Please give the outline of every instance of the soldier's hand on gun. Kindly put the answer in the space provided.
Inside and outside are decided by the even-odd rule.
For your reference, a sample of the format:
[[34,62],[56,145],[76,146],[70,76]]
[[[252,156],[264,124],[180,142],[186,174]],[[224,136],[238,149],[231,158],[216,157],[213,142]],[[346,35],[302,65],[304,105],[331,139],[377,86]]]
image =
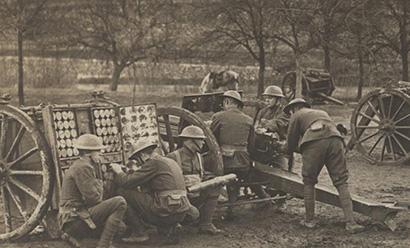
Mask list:
[[122,169],[123,167],[123,165],[115,163],[110,163],[110,166],[114,172],[114,173],[118,174],[124,171]]

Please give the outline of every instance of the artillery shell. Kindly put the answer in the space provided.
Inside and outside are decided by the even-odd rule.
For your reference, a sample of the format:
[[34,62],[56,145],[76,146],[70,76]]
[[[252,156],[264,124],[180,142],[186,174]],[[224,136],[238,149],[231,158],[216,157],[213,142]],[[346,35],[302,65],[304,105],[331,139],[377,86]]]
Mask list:
[[69,132],[71,132],[71,136],[74,138],[77,137],[77,131],[74,129],[73,129]]
[[77,148],[74,148],[73,151],[74,156],[78,156],[79,154],[79,152]]
[[67,114],[69,120],[73,120],[74,118],[74,113],[72,111],[68,111]]
[[99,111],[99,116],[102,117],[104,116],[104,111],[105,110],[101,109]]
[[58,131],[55,131],[55,135],[57,135],[54,137],[58,138],[59,136],[59,135]]
[[101,124],[103,127],[107,125],[107,123],[106,119],[102,118],[104,119],[101,119]]
[[66,147],[66,143],[64,139],[63,139],[59,141],[60,145],[61,148],[65,148]]
[[70,127],[69,122],[68,121],[64,121],[63,124],[64,128],[67,129]]
[[108,136],[104,136],[103,138],[103,142],[104,144],[108,144],[108,139],[109,137]]
[[113,117],[115,117],[115,110],[113,109],[110,110],[110,115]]
[[66,138],[70,138],[71,134],[70,130],[66,130],[65,129],[64,134]]
[[73,157],[73,150],[70,148],[68,148],[67,151],[67,156],[71,157],[72,155]]
[[107,133],[108,135],[112,134],[112,127],[107,127]]
[[73,129],[74,127],[75,129],[75,121],[74,120],[70,120],[69,123],[69,127]]
[[97,130],[96,131],[98,136],[101,136],[102,134],[102,128],[97,128]]
[[125,117],[122,117],[121,119],[121,123],[126,124],[128,121],[129,120]]
[[107,126],[111,126],[112,124],[111,118],[110,120],[109,117],[106,121]]
[[120,115],[125,115],[126,113],[126,112],[125,108],[121,108],[120,111]]
[[55,112],[55,116],[57,120],[61,120],[62,119],[62,115],[61,112]]
[[58,131],[58,136],[60,139],[64,139],[65,135],[65,132],[63,130],[59,130],[61,131]]
[[115,125],[113,128],[112,126],[112,132],[113,134],[117,134],[118,133],[118,129]]
[[64,127],[63,122],[62,121],[58,121],[57,124],[58,129],[62,130]]
[[67,120],[68,116],[66,111],[64,111],[63,110],[62,115],[63,120]]
[[63,148],[60,152],[60,156],[64,158],[67,157],[67,151],[64,149]]
[[110,117],[111,114],[109,109],[106,109],[104,112],[105,117]]
[[99,119],[95,119],[95,124],[98,128],[101,124],[101,121]]
[[67,139],[66,142],[66,146],[69,147],[73,147],[73,142],[69,139]]
[[102,130],[103,135],[107,135],[107,128],[103,127]]
[[94,110],[93,113],[95,118],[98,118],[99,116],[99,110]]

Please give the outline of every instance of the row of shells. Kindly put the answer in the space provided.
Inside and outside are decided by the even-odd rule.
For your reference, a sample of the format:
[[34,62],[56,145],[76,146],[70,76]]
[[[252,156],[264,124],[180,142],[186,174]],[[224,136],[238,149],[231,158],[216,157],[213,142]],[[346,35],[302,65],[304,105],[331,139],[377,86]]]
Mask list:
[[74,112],[72,111],[55,111],[53,114],[54,120],[58,121],[63,120],[73,120],[74,118]]
[[69,139],[76,138],[78,135],[77,131],[75,130],[77,129],[72,129],[70,130],[60,130],[56,131],[56,135],[57,139]]
[[93,109],[93,114],[95,118],[100,118],[107,117],[107,118],[111,117],[115,117],[116,115],[115,110],[113,109],[95,109],[94,111]]
[[79,155],[79,151],[75,148],[59,148],[59,157],[64,158],[68,157],[77,156]]
[[109,118],[95,119],[94,122],[96,127],[105,126],[115,126],[117,123],[117,118],[115,117],[113,118]]

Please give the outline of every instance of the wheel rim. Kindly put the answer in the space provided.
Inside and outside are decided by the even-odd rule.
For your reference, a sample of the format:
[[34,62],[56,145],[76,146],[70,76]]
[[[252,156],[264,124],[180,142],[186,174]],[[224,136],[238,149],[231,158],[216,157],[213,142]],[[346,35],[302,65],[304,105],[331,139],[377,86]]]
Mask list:
[[282,89],[283,93],[287,99],[288,101],[293,99],[295,98],[296,86],[296,73],[294,72],[290,72],[286,74],[282,82]]
[[360,101],[358,106],[354,111],[351,122],[352,134],[355,141],[356,148],[368,159],[375,164],[388,165],[402,164],[410,159],[410,99],[408,95],[400,91],[394,90],[379,90],[370,93]]
[[218,145],[215,137],[212,132],[206,124],[198,116],[191,112],[187,110],[181,108],[175,107],[167,107],[163,108],[158,108],[157,112],[161,138],[163,142],[165,142],[167,147],[164,152],[170,152],[174,151],[177,147],[180,141],[178,138],[178,135],[186,125],[194,125],[199,127],[203,130],[206,137],[207,137],[205,141],[207,149],[208,159],[207,158],[204,168],[218,175],[223,175],[223,167],[222,156]]
[[16,239],[23,236],[35,228],[46,212],[52,195],[53,181],[53,165],[47,144],[42,134],[35,128],[35,124],[28,115],[18,109],[8,105],[0,105],[0,199],[0,212],[2,212],[2,218],[0,222],[0,240]]

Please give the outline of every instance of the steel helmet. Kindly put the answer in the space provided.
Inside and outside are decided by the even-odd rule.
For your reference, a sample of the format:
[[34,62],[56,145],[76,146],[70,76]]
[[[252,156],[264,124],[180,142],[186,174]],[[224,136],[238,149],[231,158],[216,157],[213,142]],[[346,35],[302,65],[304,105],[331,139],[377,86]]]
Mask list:
[[157,144],[151,142],[151,141],[145,139],[143,140],[139,140],[136,144],[132,146],[133,150],[133,151],[129,156],[130,159],[138,153],[152,147],[152,148],[156,148],[157,146]]
[[291,112],[289,112],[291,108],[297,105],[303,105],[305,107],[310,108],[311,106],[310,104],[303,99],[301,98],[296,98],[292,100],[284,107],[283,111],[288,114]]
[[79,150],[93,150],[91,151],[101,150],[106,148],[106,146],[104,146],[101,138],[95,135],[91,134],[84,134],[76,139],[73,146]]
[[283,94],[282,89],[280,87],[273,85],[269,85],[271,86],[268,86],[265,90],[262,95],[265,96],[269,96],[282,97],[286,97]]
[[192,125],[185,127],[180,134],[179,137],[184,138],[201,139],[206,139],[206,137],[202,129],[196,126]]
[[223,96],[226,97],[232,98],[238,101],[243,104],[241,96],[242,95],[238,94],[240,93],[234,90],[229,90],[225,92],[224,92]]

